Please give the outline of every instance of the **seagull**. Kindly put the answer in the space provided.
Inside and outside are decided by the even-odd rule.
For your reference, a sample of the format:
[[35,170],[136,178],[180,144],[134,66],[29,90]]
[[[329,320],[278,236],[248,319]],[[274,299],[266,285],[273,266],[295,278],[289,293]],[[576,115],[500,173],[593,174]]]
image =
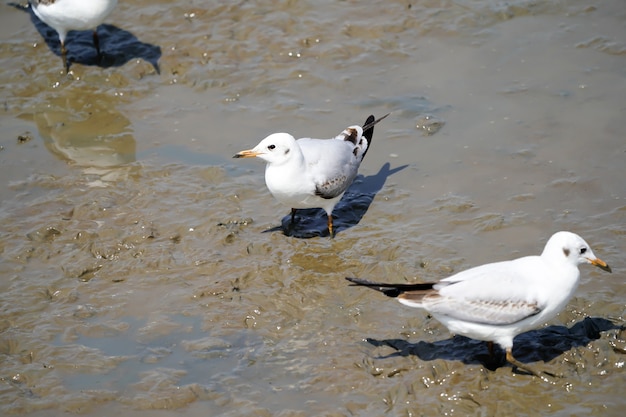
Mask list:
[[257,157],[266,161],[265,181],[270,193],[281,203],[291,208],[291,225],[294,224],[296,209],[323,207],[327,215],[329,236],[334,237],[332,211],[357,175],[358,169],[371,144],[375,125],[389,115],[389,113],[376,120],[372,114],[367,119],[362,127],[357,125],[349,126],[333,139],[320,139],[302,138],[297,140],[289,133],[276,133],[266,136],[256,147],[236,153],[233,158]]
[[117,0],[29,0],[32,10],[39,19],[55,30],[58,34],[61,46],[61,53],[65,71],[69,73],[69,67],[67,63],[67,51],[65,45],[65,40],[69,31],[76,30],[93,30],[93,41],[99,57],[100,55],[99,41],[97,33],[97,28],[112,11],[117,4]]
[[410,307],[422,308],[442,323],[453,333],[489,342],[490,353],[494,342],[505,350],[506,361],[544,380],[543,375],[527,365],[518,361],[512,354],[513,340],[516,335],[541,326],[554,317],[565,307],[577,288],[580,274],[578,264],[591,264],[611,273],[611,268],[603,261],[595,256],[589,245],[579,235],[565,231],[559,231],[550,238],[540,256],[529,256],[507,261],[486,264],[463,271],[435,283],[397,284],[378,283],[356,278],[345,277],[354,286],[364,286],[381,292]]

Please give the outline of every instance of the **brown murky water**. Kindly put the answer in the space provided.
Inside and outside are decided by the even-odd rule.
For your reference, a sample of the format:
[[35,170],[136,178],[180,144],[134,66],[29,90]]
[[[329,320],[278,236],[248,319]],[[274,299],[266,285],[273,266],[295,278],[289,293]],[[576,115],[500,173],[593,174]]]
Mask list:
[[[258,416],[621,415],[624,406],[625,318],[624,255],[626,244],[626,14],[622,1],[392,1],[176,2],[122,1],[100,31],[105,58],[98,67],[88,32],[70,36],[71,75],[63,75],[55,36],[21,9],[0,5],[1,122],[0,162],[0,414],[42,416],[70,413],[89,416],[122,415]],[[540,252],[549,235],[562,228],[580,233],[613,268],[613,275],[582,266],[582,285],[564,312],[544,328],[518,336],[514,353],[521,360],[562,375],[549,384],[488,359],[485,344],[452,335],[428,316],[371,292],[347,287],[344,275],[391,280],[438,280],[455,271],[491,261]],[[230,159],[235,152],[252,146],[269,133],[286,130],[297,136],[331,137],[347,126],[392,111],[391,116],[379,125],[358,179],[335,212],[339,229],[336,239],[287,237],[279,229],[289,211],[273,200],[264,186],[262,163]],[[325,226],[323,212],[305,212],[306,236]]]

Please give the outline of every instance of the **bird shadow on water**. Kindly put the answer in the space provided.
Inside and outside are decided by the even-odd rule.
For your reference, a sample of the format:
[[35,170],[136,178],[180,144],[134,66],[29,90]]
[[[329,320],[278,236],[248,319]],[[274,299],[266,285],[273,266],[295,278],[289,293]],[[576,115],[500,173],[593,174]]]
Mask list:
[[[92,30],[82,31],[70,31],[67,37],[66,42],[68,65],[75,63],[88,66],[98,66],[102,68],[119,67],[134,59],[140,58],[150,63],[156,72],[161,73],[158,62],[162,54],[159,46],[139,41],[133,34],[110,24],[101,24],[97,29],[101,52],[101,56],[98,56],[93,40]],[[9,2],[9,5],[28,13],[33,24],[44,40],[51,51],[60,58],[61,54],[61,47],[57,32],[38,18],[34,13],[31,7]],[[62,65],[59,59],[59,68]]]
[[[603,318],[586,318],[569,327],[555,325],[523,333],[514,338],[513,356],[523,363],[528,363],[541,361],[547,362],[576,347],[583,346],[601,337],[601,332],[616,329],[625,328]],[[487,343],[462,336],[455,336],[449,339],[433,342],[424,342],[410,343],[402,339],[389,339],[379,340],[367,338],[367,342],[376,347],[387,346],[397,351],[377,358],[382,359],[393,357],[414,355],[425,361],[430,361],[439,359],[456,361],[460,361],[466,364],[479,364],[492,371],[503,366],[509,366],[505,359],[503,350],[494,345],[494,355],[489,355]]]
[[[342,231],[358,224],[368,210],[376,195],[383,187],[388,177],[406,168],[408,164],[390,170],[390,163],[385,163],[376,174],[368,176],[358,175],[333,210],[333,223],[335,235]],[[294,224],[291,224],[291,214],[282,218],[281,225],[265,230],[264,233],[269,232],[281,231],[288,236],[304,239],[320,236],[328,236],[327,215],[323,209],[319,208],[297,209]]]

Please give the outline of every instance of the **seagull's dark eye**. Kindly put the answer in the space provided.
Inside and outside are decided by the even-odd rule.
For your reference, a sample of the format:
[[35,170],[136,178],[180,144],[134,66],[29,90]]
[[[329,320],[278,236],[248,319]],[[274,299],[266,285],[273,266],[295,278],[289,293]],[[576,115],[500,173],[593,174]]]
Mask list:
[[269,145],[267,148],[270,150],[274,150],[276,146],[272,144],[273,145]]
[[586,253],[587,249],[588,248],[584,247],[580,249],[580,253],[581,255]]

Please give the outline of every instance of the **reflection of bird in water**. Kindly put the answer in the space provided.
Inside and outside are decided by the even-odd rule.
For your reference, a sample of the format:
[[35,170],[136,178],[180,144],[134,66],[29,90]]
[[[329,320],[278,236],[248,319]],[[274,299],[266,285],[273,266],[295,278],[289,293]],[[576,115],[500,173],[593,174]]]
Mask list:
[[275,198],[292,209],[291,224],[294,222],[296,209],[314,208],[321,207],[325,210],[328,218],[328,230],[331,237],[333,236],[333,228],[332,211],[357,175],[359,166],[371,144],[375,124],[389,115],[385,115],[376,121],[372,114],[367,119],[363,126],[354,125],[347,128],[333,139],[319,139],[303,138],[296,140],[292,135],[285,133],[275,133],[262,140],[255,148],[237,153],[234,158],[259,157],[267,162],[265,174],[266,185]]
[[39,111],[34,114],[34,120],[46,147],[51,153],[72,165],[81,167],[85,173],[98,178],[94,183],[113,181],[124,177],[136,159],[136,142],[133,136],[130,122],[123,114],[116,111],[112,108],[101,108],[94,104],[87,113],[77,108],[62,110],[49,110]]
[[117,4],[117,0],[29,0],[32,10],[39,19],[54,29],[58,34],[61,46],[61,54],[64,68],[68,73],[69,69],[67,62],[67,51],[65,45],[65,40],[69,31],[74,30],[93,30],[93,41],[99,57],[101,56],[97,32],[97,28],[112,11]]
[[345,278],[357,286],[364,286],[381,292],[390,297],[397,297],[400,302],[408,306],[425,309],[441,322],[453,333],[489,342],[490,350],[494,341],[505,350],[508,362],[543,379],[542,374],[515,359],[512,354],[513,338],[519,334],[538,327],[557,315],[566,305],[579,284],[579,264],[589,263],[609,272],[610,268],[605,262],[596,257],[587,243],[578,235],[568,232],[557,232],[550,238],[540,256],[530,256],[508,261],[487,264],[463,271],[435,283],[397,284],[376,283],[356,278]]

